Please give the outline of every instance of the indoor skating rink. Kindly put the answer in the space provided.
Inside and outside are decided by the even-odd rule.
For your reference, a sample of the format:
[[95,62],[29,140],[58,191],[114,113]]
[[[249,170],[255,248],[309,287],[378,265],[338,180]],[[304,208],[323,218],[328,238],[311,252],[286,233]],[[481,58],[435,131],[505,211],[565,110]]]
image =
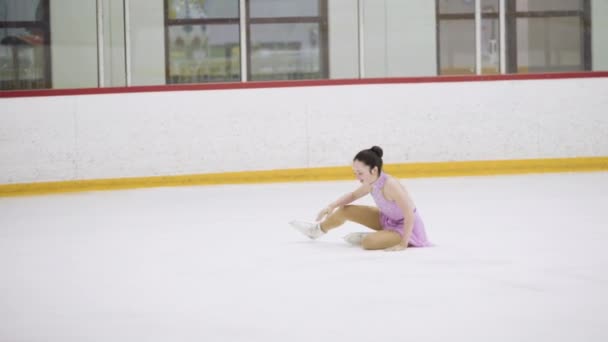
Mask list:
[[[567,341],[608,342],[608,172],[448,178],[403,179],[415,201],[435,247],[394,252],[367,251],[345,244],[343,235],[366,229],[350,223],[313,242],[287,224],[291,219],[314,219],[319,209],[358,185],[357,181],[211,186],[146,189],[30,197],[0,198],[0,342],[42,341],[46,342],[221,341],[265,342],[318,341],[459,341],[476,342]],[[373,204],[369,196],[357,203]]]

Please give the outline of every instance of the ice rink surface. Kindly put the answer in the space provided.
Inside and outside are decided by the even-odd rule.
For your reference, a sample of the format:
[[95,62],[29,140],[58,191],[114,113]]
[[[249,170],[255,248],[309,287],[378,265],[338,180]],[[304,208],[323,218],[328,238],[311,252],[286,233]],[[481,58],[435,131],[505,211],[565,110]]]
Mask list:
[[[414,198],[434,247],[395,252],[367,251],[346,244],[341,238],[349,232],[367,230],[351,222],[313,242],[286,224],[293,219],[313,219],[322,207],[358,185],[356,181],[166,188],[0,199],[0,342],[80,342],[241,341],[246,342],[345,341],[457,341],[478,342],[567,341],[608,342],[608,173],[579,173],[402,180]],[[369,196],[357,203],[373,204]]]

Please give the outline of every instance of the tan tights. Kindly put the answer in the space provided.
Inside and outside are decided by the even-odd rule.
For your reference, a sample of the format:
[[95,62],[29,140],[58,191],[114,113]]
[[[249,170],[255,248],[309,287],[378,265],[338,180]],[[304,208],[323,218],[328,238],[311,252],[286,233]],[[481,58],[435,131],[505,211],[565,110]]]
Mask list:
[[397,233],[392,231],[382,230],[380,223],[380,212],[378,208],[369,206],[351,205],[347,205],[336,210],[321,223],[321,229],[325,232],[338,227],[345,223],[345,221],[351,221],[363,225],[376,231],[363,239],[362,244],[363,249],[374,250],[385,249],[396,245],[401,242],[401,236]]

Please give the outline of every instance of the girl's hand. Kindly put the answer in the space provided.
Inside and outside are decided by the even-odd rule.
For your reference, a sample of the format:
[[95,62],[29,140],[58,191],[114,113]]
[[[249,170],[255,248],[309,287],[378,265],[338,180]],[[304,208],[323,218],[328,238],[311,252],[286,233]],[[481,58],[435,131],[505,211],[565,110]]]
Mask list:
[[333,212],[333,208],[332,208],[328,206],[321,210],[317,216],[316,220],[319,221],[323,220],[324,218],[328,216]]

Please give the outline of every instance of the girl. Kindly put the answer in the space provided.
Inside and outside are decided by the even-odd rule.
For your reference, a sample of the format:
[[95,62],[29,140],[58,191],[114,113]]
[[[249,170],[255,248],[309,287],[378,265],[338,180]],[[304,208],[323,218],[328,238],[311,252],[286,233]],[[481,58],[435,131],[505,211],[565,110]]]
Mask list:
[[[320,211],[317,217],[317,223],[295,221],[289,222],[292,226],[312,239],[316,239],[329,231],[342,225],[346,220],[358,223],[374,230],[374,233],[354,233],[347,235],[344,239],[351,244],[360,246],[367,250],[377,250],[382,249],[392,251],[405,250],[408,246],[419,247],[431,246],[426,234],[424,225],[408,192],[398,180],[382,171],[382,162],[383,151],[379,146],[374,146],[370,149],[362,150],[353,159],[353,172],[362,185],[353,192],[344,195]],[[348,205],[371,192],[377,207],[354,205]]]

